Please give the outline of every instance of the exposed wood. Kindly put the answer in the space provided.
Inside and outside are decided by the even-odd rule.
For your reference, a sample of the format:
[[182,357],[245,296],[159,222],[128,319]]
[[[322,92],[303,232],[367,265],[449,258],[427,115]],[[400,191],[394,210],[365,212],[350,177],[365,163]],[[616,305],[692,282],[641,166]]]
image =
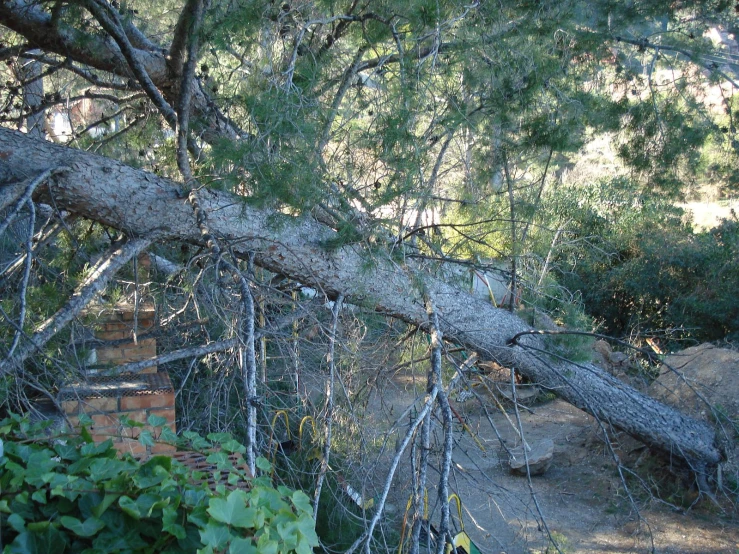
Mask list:
[[[325,292],[330,297],[344,296],[350,302],[428,329],[428,319],[422,298],[425,293],[433,301],[444,337],[479,353],[483,357],[514,368],[566,400],[639,439],[692,465],[699,472],[715,466],[723,459],[712,428],[642,394],[591,364],[576,364],[547,355],[545,338],[533,335],[522,337],[516,346],[506,344],[511,337],[530,328],[521,319],[436,278],[412,261],[401,263],[374,253],[359,243],[330,251],[322,246],[335,237],[334,231],[307,217],[294,218],[249,206],[236,196],[218,191],[201,191],[202,208],[209,214],[210,230],[223,241],[233,240],[232,251],[245,257],[254,251],[256,264]],[[36,191],[39,200],[50,194],[60,208],[140,236],[158,235],[199,244],[203,241],[191,209],[174,182],[106,158],[32,139],[14,131],[0,128],[0,159],[5,161],[9,181],[16,181],[51,167],[65,165],[72,170],[56,177],[54,184]]]

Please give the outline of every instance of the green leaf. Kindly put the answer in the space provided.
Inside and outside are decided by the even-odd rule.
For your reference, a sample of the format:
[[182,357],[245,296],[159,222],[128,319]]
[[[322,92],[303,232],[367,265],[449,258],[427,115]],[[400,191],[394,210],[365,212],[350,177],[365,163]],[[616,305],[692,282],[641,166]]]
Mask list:
[[186,535],[186,531],[184,527],[178,523],[178,514],[176,509],[171,506],[168,506],[163,509],[162,518],[162,530],[172,535],[179,540],[185,539]]
[[134,484],[141,488],[147,488],[158,485],[168,478],[172,466],[172,462],[171,458],[164,456],[155,456],[145,463],[133,477]]
[[308,546],[313,547],[318,546],[319,540],[315,530],[315,522],[311,515],[304,514],[299,517],[297,524],[302,535],[307,542]]
[[170,427],[164,426],[161,431],[159,439],[161,441],[171,443],[176,443],[178,440],[178,436],[174,433]]
[[161,427],[167,424],[167,419],[161,416],[155,414],[151,414],[147,419],[147,423],[153,427]]
[[221,433],[211,433],[207,435],[207,439],[215,443],[221,443],[232,440],[232,435],[229,433],[219,432]]
[[7,522],[16,532],[20,533],[25,530],[25,522],[23,518],[17,513],[13,513],[8,517]]
[[141,514],[138,506],[134,500],[127,496],[123,496],[119,499],[118,503],[122,510],[127,514],[137,520],[141,519]]
[[54,449],[58,456],[63,460],[72,462],[76,461],[80,458],[80,454],[79,447],[73,444],[65,444],[59,443],[54,445]]
[[96,456],[100,454],[108,453],[114,451],[112,439],[109,439],[105,441],[98,444],[91,442],[84,445],[80,450],[81,455],[85,457],[92,457]]
[[82,522],[77,518],[69,516],[62,516],[60,519],[61,524],[66,528],[73,532],[77,535],[83,537],[90,537],[96,534],[105,527],[105,523],[95,517],[91,517]]
[[26,482],[33,486],[38,487],[47,484],[53,475],[53,469],[60,465],[55,460],[51,459],[51,451],[46,450],[32,452],[28,458],[28,466],[26,470]]
[[293,550],[297,547],[299,539],[299,527],[296,521],[280,523],[275,526],[276,527],[278,534],[282,540],[284,549]]
[[105,493],[103,496],[102,502],[91,508],[91,511],[94,516],[99,518],[103,513],[122,495],[115,493]]
[[145,514],[145,517],[150,517],[154,510],[161,509],[168,505],[171,499],[167,498],[163,498],[158,495],[148,493],[144,493],[137,498],[136,503],[141,514]]
[[149,430],[145,429],[141,431],[138,439],[140,443],[146,446],[154,446],[155,442],[153,436]]
[[51,524],[51,521],[36,521],[32,522],[28,522],[26,527],[28,531],[41,533],[46,531]]
[[226,452],[218,451],[219,452],[214,452],[208,455],[206,459],[208,462],[215,465],[220,469],[226,468],[229,469],[233,466]]
[[209,522],[205,529],[200,532],[201,539],[204,545],[217,550],[224,548],[232,537],[229,528],[223,525],[213,522]]
[[129,471],[137,466],[136,464],[130,461],[122,460],[115,458],[98,458],[92,462],[89,469],[91,478],[96,481],[106,481],[114,478],[120,475],[121,473]]
[[122,417],[120,421],[121,421],[122,425],[127,428],[140,428],[144,427],[144,423],[136,421],[128,417]]
[[292,495],[291,499],[293,504],[298,510],[300,512],[312,514],[313,510],[309,497],[302,491],[296,490]]
[[269,534],[265,533],[260,536],[257,545],[257,549],[260,554],[278,554],[279,549],[279,545],[277,541],[269,538]]
[[235,527],[246,528],[250,528],[254,526],[254,512],[247,509],[246,505],[247,499],[247,494],[241,490],[235,490],[230,492],[225,500],[221,498],[211,498],[209,505],[208,512],[215,520]]
[[271,465],[269,461],[265,458],[263,457],[258,457],[256,460],[256,467],[265,472],[269,472],[271,469]]
[[244,445],[233,439],[221,442],[220,446],[224,451],[229,452],[234,452],[245,453],[246,449]]
[[45,489],[41,489],[36,491],[31,495],[32,500],[40,504],[47,504],[46,491]]
[[252,539],[248,539],[237,537],[232,540],[229,549],[229,554],[256,554],[258,551]]
[[14,554],[59,554],[65,551],[67,544],[67,537],[49,524],[42,532],[32,532],[26,531],[18,535],[9,546],[7,552]]

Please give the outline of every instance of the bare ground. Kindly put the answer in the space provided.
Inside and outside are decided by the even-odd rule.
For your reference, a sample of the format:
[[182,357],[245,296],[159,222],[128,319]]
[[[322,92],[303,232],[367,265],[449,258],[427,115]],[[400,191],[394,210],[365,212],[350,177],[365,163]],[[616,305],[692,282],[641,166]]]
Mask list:
[[[739,554],[739,520],[735,505],[727,500],[722,510],[704,500],[687,509],[697,497],[677,479],[669,476],[663,468],[655,468],[651,457],[630,438],[612,434],[611,439],[623,460],[649,482],[661,482],[674,506],[669,506],[650,496],[633,478],[629,480],[633,503],[629,500],[610,451],[599,436],[598,426],[591,416],[558,399],[520,410],[525,440],[532,445],[545,438],[553,439],[555,448],[552,466],[544,475],[530,478],[511,475],[507,465],[508,458],[484,411],[474,399],[453,404],[482,446],[457,422],[453,475],[449,488],[462,499],[465,530],[482,552],[515,554],[553,552],[545,526],[563,553],[653,552],[660,554]],[[364,428],[387,429],[416,397],[420,382],[397,375],[370,403]],[[388,500],[396,510],[394,525],[398,525],[409,497],[410,475],[408,456],[404,456]],[[505,414],[492,403],[485,402],[488,413],[505,443],[511,448],[521,443],[508,418],[515,423],[515,414],[509,404]],[[394,451],[384,451],[371,473],[377,487],[382,483]],[[434,519],[438,513],[435,491],[429,490],[429,505]],[[403,434],[406,415],[395,435]],[[430,482],[436,483],[438,473],[430,473]]]

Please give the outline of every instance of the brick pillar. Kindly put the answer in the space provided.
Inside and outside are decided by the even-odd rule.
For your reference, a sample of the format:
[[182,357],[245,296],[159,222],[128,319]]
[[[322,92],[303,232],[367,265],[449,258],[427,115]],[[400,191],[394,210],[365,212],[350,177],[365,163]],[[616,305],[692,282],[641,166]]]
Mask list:
[[[149,429],[156,438],[156,431],[147,422],[149,415],[157,415],[166,419],[166,424],[176,433],[174,392],[171,381],[166,372],[143,374],[126,374],[114,376],[93,376],[84,381],[70,382],[60,390],[59,399],[62,409],[72,425],[76,427],[79,423],[79,416],[86,413],[93,421],[90,431],[95,442],[102,442],[109,439],[113,440],[115,448],[122,452],[129,452],[135,456],[144,456],[174,451],[175,447],[161,444],[146,447],[137,440],[142,429]],[[127,418],[144,424],[144,427],[124,427],[121,423],[121,418]]]
[[[138,336],[149,331],[154,327],[155,313],[155,308],[153,304],[145,303],[136,308],[129,304],[119,304],[112,308],[101,309],[96,318],[96,324],[98,328],[95,332],[96,338],[107,341],[125,341],[114,345],[96,348],[94,358],[94,365],[100,367],[113,366],[150,359],[156,357],[156,338],[138,339]],[[142,372],[147,373],[153,373],[157,371],[157,366],[153,365]]]

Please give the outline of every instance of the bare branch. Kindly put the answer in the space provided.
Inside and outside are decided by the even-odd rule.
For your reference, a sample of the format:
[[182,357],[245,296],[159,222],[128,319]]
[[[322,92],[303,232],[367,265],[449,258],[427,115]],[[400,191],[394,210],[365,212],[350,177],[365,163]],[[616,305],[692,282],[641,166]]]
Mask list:
[[373,516],[368,529],[358,538],[344,554],[353,554],[365,541],[365,553],[371,554],[371,544],[374,531],[378,523],[382,516],[387,498],[391,487],[401,458],[417,429],[422,423],[434,404],[438,393],[438,388],[434,387],[428,395],[422,408],[417,415],[416,418],[409,427],[396,453],[391,462],[385,482],[383,490],[379,499]]
[[95,17],[103,28],[115,41],[129,68],[151,100],[172,128],[176,129],[177,122],[175,113],[171,106],[164,98],[154,84],[146,68],[139,57],[138,53],[131,44],[116,11],[109,8],[107,4],[101,0],[88,0],[85,5]]
[[108,251],[93,267],[87,277],[74,293],[68,303],[38,327],[36,331],[32,336],[28,337],[25,345],[19,348],[16,354],[0,362],[0,375],[11,373],[15,367],[19,367],[30,356],[40,349],[71,321],[80,314],[85,307],[93,300],[96,295],[104,289],[120,268],[147,247],[151,243],[151,239],[132,239],[114,243]]
[[32,179],[28,183],[24,182],[5,186],[0,193],[0,211],[5,210],[17,198],[17,202],[9,210],[4,219],[0,224],[0,236],[4,233],[8,226],[15,218],[24,204],[31,198],[35,190],[38,186],[52,175],[65,171],[70,171],[69,167],[57,167],[44,170],[41,174]]
[[318,478],[314,495],[314,507],[313,514],[314,520],[317,520],[319,507],[320,495],[324,479],[329,466],[331,449],[332,427],[334,413],[334,392],[336,365],[335,362],[335,351],[336,333],[339,316],[343,302],[343,296],[339,296],[332,307],[332,321],[329,336],[328,354],[329,370],[329,379],[327,383],[325,413],[325,434],[322,460]]

